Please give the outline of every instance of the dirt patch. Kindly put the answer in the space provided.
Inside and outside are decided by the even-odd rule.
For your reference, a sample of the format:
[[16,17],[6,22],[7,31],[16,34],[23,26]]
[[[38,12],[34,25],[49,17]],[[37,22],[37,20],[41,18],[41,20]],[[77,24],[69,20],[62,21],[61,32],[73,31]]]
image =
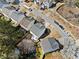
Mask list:
[[45,59],[63,59],[63,58],[60,52],[52,52],[54,53],[47,54],[45,57]]
[[[63,24],[65,24],[63,25],[67,28],[65,29],[69,31],[76,37],[74,38],[79,39],[79,28],[76,27],[69,24],[70,23],[74,25],[75,25],[79,26],[79,19],[78,15],[79,13],[79,9],[77,8],[70,8],[65,6],[61,6],[57,11],[62,17],[66,19],[69,23],[65,22],[64,20],[59,17],[59,21]],[[56,18],[57,18],[57,17],[56,16]]]
[[50,29],[51,33],[46,37],[52,37],[57,38],[61,38],[61,35],[60,34],[54,26],[50,25],[49,24],[48,29]]
[[60,7],[58,10],[57,10],[60,15],[61,15],[68,21],[74,25],[79,26],[79,8],[73,8],[65,6]]

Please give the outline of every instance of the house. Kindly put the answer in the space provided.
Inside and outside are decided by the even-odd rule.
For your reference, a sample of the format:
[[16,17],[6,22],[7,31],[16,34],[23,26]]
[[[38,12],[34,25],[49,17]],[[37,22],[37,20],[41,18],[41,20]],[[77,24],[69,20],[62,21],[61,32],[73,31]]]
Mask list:
[[34,42],[30,39],[23,39],[22,41],[17,44],[17,47],[20,49],[21,53],[26,54],[28,54],[36,51],[36,49],[34,45]]
[[16,0],[6,0],[7,3],[12,3]]
[[2,8],[2,12],[5,16],[10,17],[11,13],[16,9],[14,7],[6,4],[6,6],[5,4]]
[[0,0],[0,3],[6,4],[7,2],[4,0]]
[[19,0],[21,4],[22,3],[26,1],[25,0]]
[[43,5],[48,8],[49,8],[53,5],[56,4],[56,0],[34,0],[34,2],[38,4],[43,4],[40,6],[44,6]]
[[14,2],[15,4],[19,4],[21,2],[19,0],[15,0]]
[[53,5],[56,4],[56,0],[46,0],[43,2],[44,6],[47,6],[45,7],[49,8]]
[[19,24],[22,19],[23,21],[24,16],[25,17],[23,13],[19,11],[13,11],[10,16],[11,19],[16,23],[17,23],[17,26]]
[[2,6],[3,8],[4,4],[0,2],[0,11],[2,11]]
[[6,0],[7,3],[15,3],[13,2],[19,3],[19,0]]
[[23,4],[24,0],[19,0],[21,4],[22,2]]
[[29,29],[30,31],[30,29],[35,22],[34,18],[32,17],[24,17],[20,22],[20,26],[28,31]]
[[41,39],[40,45],[42,49],[43,53],[44,56],[46,53],[53,52],[59,49],[59,45],[57,41],[53,38],[47,38],[42,40]]
[[40,23],[36,23],[33,25],[32,26],[30,29],[30,33],[34,36],[32,36],[32,39],[36,40],[40,38],[41,38],[41,37],[45,32],[46,29],[45,26]]
[[17,0],[0,0],[0,2],[5,3],[3,4],[15,3],[19,3],[21,1]]
[[1,11],[3,6],[7,6],[9,4],[4,0],[0,0],[0,9]]
[[41,4],[41,0],[34,0],[33,2],[36,4]]

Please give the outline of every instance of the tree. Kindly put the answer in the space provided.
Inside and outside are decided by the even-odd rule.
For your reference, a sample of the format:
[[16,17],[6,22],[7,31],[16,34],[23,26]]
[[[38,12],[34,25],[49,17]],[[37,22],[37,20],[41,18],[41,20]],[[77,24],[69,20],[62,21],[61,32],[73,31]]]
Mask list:
[[75,6],[76,5],[78,8],[79,6],[79,0],[76,0]]
[[17,47],[15,45],[18,39],[20,39],[24,34],[24,32],[20,30],[20,27],[15,27],[11,25],[13,25],[10,20],[8,20],[3,16],[1,17],[0,18],[0,58],[3,59],[9,59],[9,54],[13,51],[15,51],[13,50]]

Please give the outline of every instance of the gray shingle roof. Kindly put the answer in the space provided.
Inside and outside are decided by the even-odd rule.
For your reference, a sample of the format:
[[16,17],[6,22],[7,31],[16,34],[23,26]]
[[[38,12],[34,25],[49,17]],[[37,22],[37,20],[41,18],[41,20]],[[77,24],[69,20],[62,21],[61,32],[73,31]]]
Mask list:
[[3,9],[1,8],[5,5],[4,4],[0,2],[0,9]]
[[10,18],[18,23],[25,17],[24,14],[18,11],[13,11],[10,16]]
[[9,3],[10,1],[12,3],[16,0],[7,0],[5,1]]
[[22,21],[20,21],[21,28],[22,27],[28,31],[28,29],[29,31],[31,27],[35,22],[34,18],[30,17],[25,17],[25,19],[24,17]]
[[5,16],[9,17],[11,14],[14,9],[15,11],[15,8],[11,6],[7,5],[4,5],[2,8],[2,12]]
[[35,23],[34,26],[33,24],[30,30],[30,31],[33,35],[37,36],[37,39],[41,37],[44,33],[46,29],[45,26],[40,23]]
[[23,53],[27,54],[28,53],[36,51],[35,50],[34,42],[32,42],[32,40],[27,39],[23,39],[18,45],[17,43],[17,47],[22,51],[23,51]]
[[3,6],[7,6],[9,4],[4,0],[0,0],[0,9],[1,11]]
[[55,39],[51,38],[49,38],[41,40],[40,44],[43,51],[43,55],[44,54],[55,51],[58,49],[59,49],[59,45],[57,41]]
[[1,3],[6,4],[8,3],[4,0],[0,0]]

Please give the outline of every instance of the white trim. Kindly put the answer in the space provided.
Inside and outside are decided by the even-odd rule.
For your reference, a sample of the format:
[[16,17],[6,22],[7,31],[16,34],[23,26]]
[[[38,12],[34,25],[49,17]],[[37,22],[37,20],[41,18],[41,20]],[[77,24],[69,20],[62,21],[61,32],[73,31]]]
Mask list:
[[38,39],[38,37],[30,31],[30,32],[34,37],[34,39]]

